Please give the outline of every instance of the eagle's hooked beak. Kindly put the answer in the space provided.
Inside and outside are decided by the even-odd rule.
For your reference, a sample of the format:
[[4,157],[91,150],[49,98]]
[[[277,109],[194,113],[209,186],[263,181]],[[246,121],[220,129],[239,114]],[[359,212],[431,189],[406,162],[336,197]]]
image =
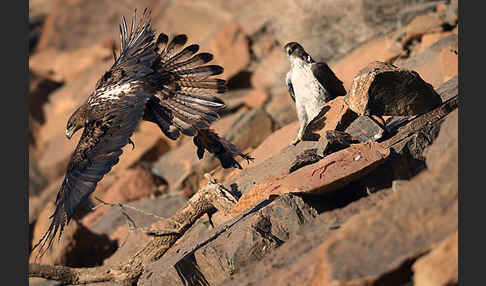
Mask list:
[[66,129],[66,135],[67,139],[71,139],[71,138],[74,133],[74,128],[70,128],[72,129]]

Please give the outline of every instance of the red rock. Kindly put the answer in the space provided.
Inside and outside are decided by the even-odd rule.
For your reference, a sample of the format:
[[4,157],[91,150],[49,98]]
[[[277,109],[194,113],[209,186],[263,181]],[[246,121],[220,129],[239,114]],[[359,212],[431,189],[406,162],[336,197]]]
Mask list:
[[130,230],[126,224],[119,227],[110,235],[110,239],[117,242],[118,248],[113,255],[102,262],[106,265],[120,263],[124,262],[141,249],[151,240],[151,237],[138,230],[136,231]]
[[294,139],[298,131],[300,122],[296,121],[279,129],[274,132],[261,143],[251,154],[255,159],[252,164],[255,166],[259,164],[269,158],[277,154],[283,149],[288,146],[290,142]]
[[[113,167],[112,171],[119,171],[131,167],[149,152],[150,152],[155,148],[159,148],[157,152],[163,154],[169,151],[171,146],[175,146],[176,142],[167,138],[162,132],[157,125],[149,122],[141,121],[135,132],[130,139],[135,143],[135,149],[132,150],[132,146],[128,143],[123,149],[123,153],[120,157],[119,163]],[[160,140],[165,142],[161,145]]]
[[242,101],[249,107],[252,108],[262,108],[268,98],[268,94],[263,90],[259,89],[254,89],[250,91],[248,95],[244,97]]
[[119,203],[132,201],[155,196],[158,194],[157,186],[151,173],[142,169],[127,169],[119,173],[119,179],[111,185],[111,186],[106,192],[103,197],[104,202]]
[[443,23],[439,16],[439,14],[435,12],[417,16],[406,26],[406,36],[402,40],[402,44],[410,40],[410,39],[419,38],[425,34],[441,32]]
[[400,61],[395,63],[398,67],[416,71],[427,82],[431,84],[434,88],[438,88],[443,83],[457,74],[457,70],[458,60],[457,55],[450,49],[457,48],[458,38],[456,34],[451,34],[432,45],[419,54],[403,61]]
[[72,81],[82,73],[94,66],[112,59],[112,49],[100,44],[95,45],[84,48],[71,51],[60,51],[53,48],[43,50],[43,51],[33,54],[29,59],[29,68],[36,73],[47,76],[53,80],[60,82]]
[[45,21],[42,33],[37,48],[37,52],[50,48],[55,48],[59,50],[71,50],[87,48],[95,44],[108,38],[119,40],[119,34],[118,25],[124,15],[129,21],[133,13],[133,9],[137,6],[139,15],[145,7],[153,7],[152,15],[157,15],[161,5],[154,5],[156,1],[152,0],[142,0],[137,2],[136,5],[122,5],[109,1],[100,1],[54,0],[52,4],[52,8]]
[[454,150],[458,143],[458,110],[456,109],[449,114],[446,119],[441,126],[439,134],[433,144],[428,147],[424,152],[425,153],[426,163],[429,168],[439,165],[444,156],[447,156],[448,152],[452,152],[449,150]]
[[254,206],[273,195],[281,195],[287,193],[296,193],[319,194],[336,190],[357,179],[364,176],[373,170],[386,160],[389,155],[389,150],[381,147],[378,143],[370,142],[366,143],[354,144],[347,148],[328,155],[318,162],[301,168],[288,175],[276,176],[269,177],[259,182],[249,191],[244,194],[232,210],[232,215],[235,216]]
[[441,33],[432,33],[423,35],[421,39],[420,45],[417,50],[418,53],[420,53],[438,41],[452,34],[452,32],[443,32]]
[[269,113],[279,126],[284,126],[298,119],[297,117],[295,103],[291,98],[287,89],[283,83],[282,85],[278,85],[270,89],[269,93],[271,96],[267,103],[265,105],[265,110]]
[[290,69],[290,65],[284,54],[283,50],[278,48],[274,48],[266,58],[261,62],[253,73],[251,77],[251,83],[254,88],[263,89],[276,85],[285,85],[284,81],[285,75]]
[[[71,81],[66,83],[49,95],[49,99],[43,107],[45,117],[45,121],[39,133],[39,144],[45,144],[50,141],[57,135],[64,135],[67,121],[76,108],[93,92],[96,83],[103,74],[109,67],[110,63],[105,63],[93,66]],[[64,137],[63,143],[70,142]],[[75,136],[79,136],[77,133]]]
[[229,79],[241,71],[245,70],[251,62],[248,39],[242,30],[238,22],[233,20],[222,27],[211,40],[211,51],[214,56],[214,63],[224,67],[224,72],[221,76],[222,78]]
[[140,7],[152,7],[152,20],[154,28],[158,31],[173,35],[181,33],[188,35],[188,44],[191,43],[199,44],[201,48],[200,51],[213,52],[210,41],[214,34],[224,25],[233,19],[232,15],[220,9],[215,8],[212,4],[204,3],[204,1],[197,1],[193,2],[179,1],[174,2],[168,1],[158,1],[150,0],[153,4]]
[[403,54],[401,47],[398,43],[394,41],[391,34],[388,34],[369,41],[360,46],[342,58],[329,64],[331,68],[339,79],[343,81],[343,84],[346,90],[349,90],[355,74],[359,71],[364,68],[372,62],[376,61],[389,62]]
[[32,196],[38,196],[43,189],[47,186],[47,179],[44,174],[40,171],[36,161],[31,159],[29,161],[29,197]]
[[[48,249],[44,256],[36,258],[39,248],[36,248],[30,255],[29,261],[43,264],[60,265],[78,267],[83,267],[99,265],[107,255],[111,255],[115,249],[115,243],[105,235],[99,235],[92,232],[75,220],[71,220],[69,224],[65,227],[61,238],[58,243],[55,238],[52,247]],[[46,231],[50,224],[50,217],[55,209],[54,203],[50,202],[41,213],[35,225],[33,233],[33,244],[35,245]]]
[[443,82],[445,82],[454,77],[458,75],[458,55],[453,52],[449,49],[443,49],[440,54],[442,66],[443,74],[444,75]]
[[459,280],[458,273],[458,232],[455,232],[441,242],[435,247],[434,247],[430,253],[425,256],[420,258],[413,264],[412,269],[414,273],[414,285],[421,286],[433,286],[440,285],[444,286],[449,285],[458,285]]
[[[143,198],[147,198],[159,195],[159,190],[151,173],[142,169],[126,169],[118,172],[119,173],[114,172],[107,178],[111,178],[113,182],[110,184],[108,189],[102,184],[96,188],[97,192],[92,194],[91,197],[98,197],[108,203],[121,203],[138,200]],[[82,222],[84,226],[89,227],[93,226],[109,209],[108,207],[99,207],[82,218]]]
[[39,74],[32,72],[32,68],[29,68],[29,112],[30,116],[32,116],[34,120],[40,124],[43,124],[45,120],[45,116],[43,110],[43,106],[48,100],[49,95],[55,90],[61,86],[62,86],[62,83],[53,80],[48,77],[44,76],[40,76]]

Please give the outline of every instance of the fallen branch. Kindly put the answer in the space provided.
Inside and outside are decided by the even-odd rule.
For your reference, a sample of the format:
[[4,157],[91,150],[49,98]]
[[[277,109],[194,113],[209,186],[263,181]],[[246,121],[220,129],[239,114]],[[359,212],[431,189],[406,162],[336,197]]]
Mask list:
[[236,202],[236,200],[229,191],[224,188],[224,186],[218,183],[207,173],[208,184],[197,192],[188,201],[185,206],[169,219],[163,219],[156,224],[162,226],[161,231],[157,232],[153,239],[149,242],[126,262],[114,265],[107,265],[89,268],[74,268],[56,265],[43,265],[36,263],[29,263],[29,277],[38,277],[60,281],[67,284],[79,284],[109,281],[115,282],[121,285],[134,285],[142,273],[145,266],[159,259],[187,230],[197,219],[214,207],[227,214]]

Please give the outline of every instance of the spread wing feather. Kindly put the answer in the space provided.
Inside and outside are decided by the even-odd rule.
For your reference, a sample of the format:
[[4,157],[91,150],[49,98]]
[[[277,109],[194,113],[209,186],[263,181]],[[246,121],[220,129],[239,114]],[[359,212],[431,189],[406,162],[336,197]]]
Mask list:
[[152,66],[158,56],[156,52],[156,43],[153,42],[155,36],[154,31],[151,26],[150,13],[150,9],[145,9],[140,20],[136,24],[136,9],[132,19],[129,32],[125,18],[122,18],[122,24],[119,26],[120,30],[120,54],[117,58],[115,50],[113,51],[114,57],[114,62],[111,67],[96,84],[96,89],[131,80],[140,79],[154,72]]
[[206,150],[218,158],[224,168],[242,168],[233,157],[238,156],[250,161],[251,157],[238,151],[236,147],[228,141],[220,137],[216,133],[209,129],[210,124],[219,118],[218,111],[225,107],[224,102],[215,95],[226,91],[226,82],[222,79],[211,77],[223,73],[223,68],[218,65],[205,65],[213,59],[213,55],[205,52],[198,54],[199,46],[194,44],[183,48],[188,38],[184,35],[177,35],[170,40],[165,34],[160,34],[157,41],[157,51],[160,55],[160,63],[155,65],[155,70],[167,78],[167,83],[160,87],[156,97],[160,100],[150,100],[150,121],[154,121],[166,135],[170,134],[169,138],[177,138],[179,134],[169,130],[173,127],[177,128],[181,133],[190,136],[194,136],[193,142],[197,147],[197,153],[200,159]]
[[114,165],[118,163],[119,157],[122,153],[122,149],[128,142],[144,112],[145,104],[152,94],[136,91],[130,96],[121,97],[121,100],[111,101],[109,111],[105,113],[103,119],[87,124],[69,163],[61,188],[56,197],[56,208],[51,217],[52,221],[48,229],[41,239],[33,248],[40,246],[38,254],[42,255],[49,248],[57,234],[61,235],[65,227],[72,217],[80,203],[86,199],[94,191],[97,184]]
[[[177,127],[184,135],[195,136],[198,128],[208,128],[211,123],[219,118],[217,111],[225,107],[225,103],[214,94],[226,91],[225,80],[209,77],[223,73],[223,67],[216,65],[205,65],[214,58],[210,53],[198,53],[199,47],[196,43],[184,47],[187,41],[187,36],[183,34],[174,36],[171,40],[166,34],[160,34],[157,39],[156,50],[159,56],[158,61],[154,64],[154,68],[163,78],[161,85],[157,87],[157,93],[158,103],[163,109],[154,106],[150,108],[152,114],[147,116],[158,124],[162,131],[167,135],[171,126]],[[168,111],[167,116],[158,116],[164,113]],[[172,133],[172,137],[177,138],[176,134]],[[161,120],[164,122],[156,122],[156,120]]]

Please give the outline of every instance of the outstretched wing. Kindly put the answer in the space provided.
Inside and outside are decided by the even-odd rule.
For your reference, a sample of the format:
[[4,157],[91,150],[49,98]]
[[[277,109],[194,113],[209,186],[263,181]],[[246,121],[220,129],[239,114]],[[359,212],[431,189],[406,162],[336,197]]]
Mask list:
[[312,71],[315,77],[325,89],[329,92],[331,96],[328,100],[332,99],[338,96],[344,96],[346,93],[346,91],[341,80],[340,81],[334,73],[326,63],[316,63],[312,65]]
[[96,105],[99,109],[90,111],[96,113],[103,109],[103,113],[98,120],[87,124],[69,163],[61,188],[57,195],[56,202],[56,209],[51,217],[52,221],[48,229],[41,239],[34,247],[40,246],[39,255],[43,254],[52,244],[57,233],[60,237],[64,228],[72,217],[80,203],[86,199],[94,191],[97,184],[114,165],[118,163],[119,157],[122,153],[122,149],[128,142],[144,112],[145,105],[151,94],[146,92],[140,87],[116,99],[112,99]]
[[226,91],[225,80],[211,77],[223,73],[223,67],[216,65],[207,65],[214,57],[209,53],[198,53],[199,47],[196,43],[184,47],[187,41],[187,36],[183,34],[177,35],[170,40],[166,34],[160,34],[156,42],[156,48],[159,58],[154,64],[154,69],[161,78],[156,81],[162,84],[157,89],[157,95],[149,100],[144,119],[157,123],[165,135],[174,140],[179,137],[180,133],[190,136],[194,136],[193,141],[197,148],[197,155],[201,159],[206,149],[218,158],[224,168],[241,168],[240,164],[235,160],[234,156],[239,156],[249,161],[253,159],[249,156],[241,152],[232,144],[209,129],[211,123],[219,118],[218,111],[226,106],[217,95]]
[[295,95],[292,83],[290,77],[290,72],[287,72],[285,80],[286,86],[293,101],[295,102]]
[[217,111],[225,107],[225,103],[215,95],[226,90],[225,80],[210,77],[212,76],[222,74],[223,68],[217,65],[205,65],[213,59],[212,53],[197,53],[200,47],[196,44],[191,44],[184,48],[187,41],[187,36],[183,34],[177,35],[170,40],[165,34],[160,34],[157,41],[157,51],[160,57],[160,61],[155,64],[156,72],[164,78],[164,83],[159,89],[157,94],[160,99],[160,105],[170,114],[171,120],[169,124],[175,126],[182,133],[189,136],[196,136],[198,128],[208,128],[211,123],[219,118]]
[[145,9],[139,22],[137,24],[136,13],[136,8],[131,22],[130,29],[128,29],[125,17],[122,17],[122,22],[119,27],[120,29],[120,55],[117,57],[115,50],[113,52],[114,62],[111,67],[96,84],[96,89],[98,89],[118,83],[121,84],[125,82],[139,79],[144,77],[153,72],[152,65],[158,56],[155,51],[154,36],[154,31],[151,26],[150,13],[150,9]]

